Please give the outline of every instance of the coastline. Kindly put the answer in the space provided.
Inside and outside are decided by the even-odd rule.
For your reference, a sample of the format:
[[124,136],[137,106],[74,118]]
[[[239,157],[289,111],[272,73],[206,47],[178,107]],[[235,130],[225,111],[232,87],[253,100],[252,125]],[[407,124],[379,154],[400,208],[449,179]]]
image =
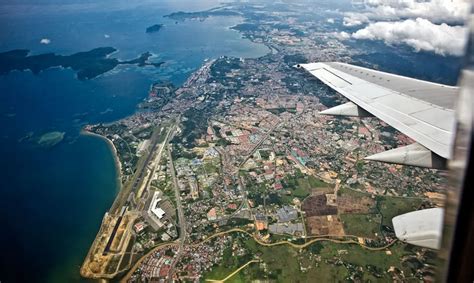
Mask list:
[[82,130],[81,128],[80,134],[83,135],[91,136],[99,138],[107,143],[112,152],[113,158],[114,158],[115,166],[117,171],[116,175],[117,179],[117,193],[119,193],[122,189],[122,165],[120,160],[119,159],[117,150],[115,146],[111,140],[106,137],[99,134],[94,133],[83,128]]

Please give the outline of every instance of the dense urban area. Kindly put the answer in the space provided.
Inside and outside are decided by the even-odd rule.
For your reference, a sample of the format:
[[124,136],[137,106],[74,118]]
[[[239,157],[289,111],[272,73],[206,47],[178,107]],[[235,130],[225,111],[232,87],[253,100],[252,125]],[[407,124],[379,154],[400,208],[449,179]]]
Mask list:
[[104,216],[100,230],[81,268],[82,276],[92,278],[121,279],[128,282],[163,282],[169,279],[187,281],[236,281],[265,280],[287,282],[329,282],[349,280],[357,282],[433,280],[436,266],[435,251],[398,242],[391,221],[394,216],[422,208],[434,207],[442,205],[445,179],[435,170],[365,161],[365,156],[412,143],[410,139],[376,118],[341,118],[319,115],[320,111],[346,101],[342,97],[310,75],[294,67],[294,64],[317,61],[349,61],[357,54],[337,40],[319,32],[307,14],[290,5],[263,14],[258,5],[230,4],[217,9],[193,13],[179,12],[166,16],[177,21],[203,20],[215,16],[240,16],[244,22],[234,27],[244,37],[270,47],[271,53],[256,59],[224,57],[208,60],[179,87],[167,82],[157,82],[150,87],[148,98],[139,105],[136,114],[113,123],[90,125],[83,130],[108,138],[115,148],[121,173],[122,188],[110,211]]

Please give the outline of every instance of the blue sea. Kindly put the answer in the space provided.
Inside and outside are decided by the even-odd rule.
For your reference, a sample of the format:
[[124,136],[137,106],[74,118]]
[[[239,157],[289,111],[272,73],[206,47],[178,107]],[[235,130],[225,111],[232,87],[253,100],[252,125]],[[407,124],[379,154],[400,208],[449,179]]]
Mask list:
[[[16,49],[30,49],[32,54],[51,52],[66,55],[99,47],[110,46],[119,50],[111,56],[121,59],[134,58],[146,51],[153,52],[152,62],[166,62],[161,68],[122,66],[92,80],[78,81],[73,70],[52,68],[35,75],[28,71],[11,73],[0,77],[0,174],[1,180],[0,215],[0,282],[80,282],[79,268],[98,229],[103,216],[112,203],[118,191],[117,172],[111,150],[104,141],[96,137],[80,135],[80,130],[85,124],[114,121],[134,113],[137,104],[146,97],[150,84],[158,80],[168,80],[179,85],[208,58],[216,58],[223,55],[242,57],[258,57],[270,52],[265,46],[248,41],[229,27],[242,22],[238,17],[218,17],[200,21],[177,22],[162,17],[170,12],[203,10],[220,5],[217,1],[144,1],[104,0],[100,1],[60,0],[20,0],[0,2],[0,52]],[[39,136],[50,131],[66,132],[64,140],[53,148],[40,147],[36,141]],[[159,23],[165,24],[161,31],[151,34],[145,34],[146,27]],[[50,39],[50,44],[40,44],[42,38]],[[30,139],[21,139],[29,134],[34,136]]]

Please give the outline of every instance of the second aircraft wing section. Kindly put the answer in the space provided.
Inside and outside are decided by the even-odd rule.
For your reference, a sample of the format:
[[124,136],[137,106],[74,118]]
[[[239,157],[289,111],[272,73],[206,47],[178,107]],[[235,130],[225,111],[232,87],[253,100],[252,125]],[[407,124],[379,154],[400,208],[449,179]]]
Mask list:
[[447,159],[451,158],[451,148],[455,123],[454,108],[457,92],[457,88],[396,75],[342,63],[330,62],[332,63],[312,63],[298,65],[360,107],[364,110],[377,117],[398,130],[441,157]]

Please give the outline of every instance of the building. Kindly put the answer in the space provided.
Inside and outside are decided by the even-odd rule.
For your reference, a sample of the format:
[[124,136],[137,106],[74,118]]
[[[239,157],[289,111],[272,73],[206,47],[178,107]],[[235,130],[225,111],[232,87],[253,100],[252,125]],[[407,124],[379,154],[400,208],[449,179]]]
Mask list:
[[268,225],[267,218],[265,215],[258,213],[255,216],[255,226],[258,231],[264,230],[268,229]]
[[287,224],[271,224],[269,227],[269,232],[275,234],[285,234],[296,235],[300,236],[304,234],[304,228],[302,223],[298,223],[292,224],[294,223],[291,223]]
[[136,154],[137,156],[141,156],[148,148],[150,143],[150,140],[146,139],[147,140],[143,140],[138,144]]
[[276,213],[277,213],[278,222],[288,222],[297,219],[298,215],[297,210],[292,207],[288,206],[283,206],[282,208],[278,209]]
[[199,188],[198,183],[195,177],[191,177],[190,179],[189,177],[190,193],[193,200],[197,200],[199,197]]
[[146,227],[146,226],[143,222],[139,222],[134,225],[134,229],[136,233],[136,234],[140,234]]
[[207,213],[207,217],[209,221],[213,221],[217,219],[217,213],[215,208],[213,208]]
[[156,191],[153,196],[152,200],[148,209],[146,217],[151,226],[156,230],[162,227],[163,227],[164,223],[163,224],[163,219],[165,215],[165,211],[160,207],[161,200],[161,192],[157,191]]

